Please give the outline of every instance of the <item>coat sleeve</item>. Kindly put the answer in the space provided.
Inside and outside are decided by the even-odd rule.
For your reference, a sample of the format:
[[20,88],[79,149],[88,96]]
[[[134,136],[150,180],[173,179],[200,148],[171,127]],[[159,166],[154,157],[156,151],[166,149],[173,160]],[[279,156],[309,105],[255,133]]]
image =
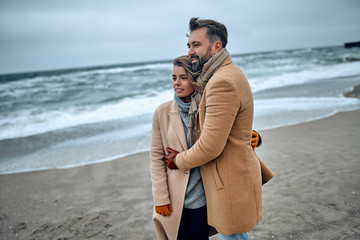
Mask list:
[[194,167],[200,166],[218,157],[222,152],[224,148],[236,117],[240,108],[240,98],[234,86],[228,81],[224,79],[213,79],[216,80],[207,84],[205,95],[205,104],[206,112],[202,132],[198,140],[190,149],[180,153],[176,157],[176,163],[179,168],[184,171],[188,170]]
[[159,122],[160,122],[159,116],[160,116],[158,109],[154,114],[152,125],[152,136],[150,153],[151,163],[151,172],[152,188],[153,198],[155,206],[160,206],[165,205],[170,203],[170,200],[167,180],[166,167],[164,160],[165,153],[162,141],[160,126]]

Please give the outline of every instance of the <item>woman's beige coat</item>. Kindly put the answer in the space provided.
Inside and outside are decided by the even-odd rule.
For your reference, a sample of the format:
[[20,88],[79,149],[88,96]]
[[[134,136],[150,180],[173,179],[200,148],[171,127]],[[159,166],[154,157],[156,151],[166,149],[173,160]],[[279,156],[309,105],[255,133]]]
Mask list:
[[227,235],[251,231],[262,218],[262,187],[261,168],[259,160],[251,147],[251,140],[253,117],[253,96],[248,82],[241,69],[232,62],[231,57],[228,57],[210,79],[206,85],[202,99],[199,106],[199,114],[197,124],[198,134],[198,140],[191,149],[179,153],[176,157],[176,164],[183,172],[197,166],[201,166],[201,173],[207,200],[208,218],[209,225],[215,227],[217,231]]
[[154,211],[153,216],[153,220],[157,236],[161,240],[166,239],[175,240],[177,237],[178,230],[182,213],[185,193],[189,177],[189,170],[182,171],[180,170],[171,170],[167,168],[164,161],[164,157],[167,153],[165,148],[169,147],[180,152],[188,149],[186,141],[185,133],[176,103],[174,101],[170,101],[163,104],[158,107],[154,114],[152,126],[152,138],[150,154],[151,160],[151,171],[153,198],[155,206],[161,206],[171,203],[173,210],[171,216],[165,217],[158,214]]

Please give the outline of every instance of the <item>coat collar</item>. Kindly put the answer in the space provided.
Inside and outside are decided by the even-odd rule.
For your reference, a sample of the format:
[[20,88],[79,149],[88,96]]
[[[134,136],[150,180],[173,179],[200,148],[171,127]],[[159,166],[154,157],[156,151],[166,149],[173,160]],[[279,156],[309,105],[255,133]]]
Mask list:
[[228,56],[223,62],[220,66],[219,68],[223,67],[232,63],[232,61],[231,56]]
[[175,102],[176,101],[173,101],[170,107],[170,110],[168,114],[170,119],[170,122],[175,131],[178,138],[184,150],[186,150],[188,149],[186,139],[185,132],[183,126],[183,125],[179,112],[178,108]]

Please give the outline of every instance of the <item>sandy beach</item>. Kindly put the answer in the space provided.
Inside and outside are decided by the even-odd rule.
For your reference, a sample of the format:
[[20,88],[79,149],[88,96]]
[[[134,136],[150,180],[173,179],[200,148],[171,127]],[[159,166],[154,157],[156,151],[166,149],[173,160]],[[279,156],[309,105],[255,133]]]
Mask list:
[[[262,131],[263,144],[256,152],[274,171],[276,177],[263,187],[264,214],[262,222],[248,235],[253,239],[360,239],[359,213],[360,209],[360,147],[360,111],[340,113],[324,119],[297,125]],[[145,152],[108,162],[67,169],[51,170],[4,175],[0,175],[0,239],[156,239],[152,224],[152,199],[149,166],[149,153]],[[219,239],[216,235],[213,239]]]

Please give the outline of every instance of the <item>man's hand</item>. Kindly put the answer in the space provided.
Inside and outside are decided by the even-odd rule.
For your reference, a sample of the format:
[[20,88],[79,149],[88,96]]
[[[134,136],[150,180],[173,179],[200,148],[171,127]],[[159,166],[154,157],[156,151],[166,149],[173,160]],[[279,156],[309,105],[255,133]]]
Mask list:
[[252,130],[252,138],[251,145],[254,151],[257,146],[258,146],[260,137],[259,136],[259,135],[256,131]]
[[171,204],[167,204],[169,205],[157,206],[155,206],[155,211],[159,214],[165,217],[166,216],[170,216],[173,211]]
[[178,169],[177,164],[176,166],[175,158],[176,156],[179,152],[168,147],[166,149],[170,154],[165,156],[164,159],[165,157],[165,162],[167,166],[171,169]]

